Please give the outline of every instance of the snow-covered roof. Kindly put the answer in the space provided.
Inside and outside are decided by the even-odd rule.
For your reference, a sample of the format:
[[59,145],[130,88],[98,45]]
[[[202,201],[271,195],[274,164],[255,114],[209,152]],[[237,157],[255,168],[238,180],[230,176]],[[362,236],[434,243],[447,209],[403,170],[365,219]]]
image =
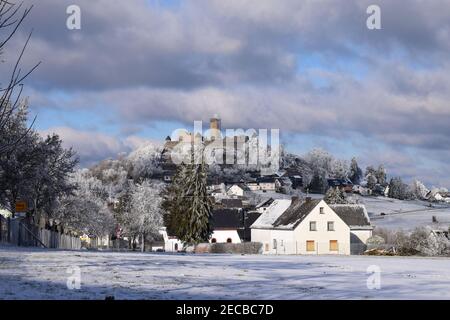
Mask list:
[[277,229],[295,229],[314,208],[323,200],[319,199],[311,199],[304,201],[297,199],[293,201],[287,210],[273,223],[273,227]]
[[287,210],[291,203],[291,199],[276,199],[272,203],[258,219],[252,224],[251,228],[259,229],[272,228],[273,223]]
[[356,204],[336,204],[332,205],[329,205],[332,210],[349,226],[353,229],[358,228],[371,228],[370,219],[368,215],[367,211],[364,205]]

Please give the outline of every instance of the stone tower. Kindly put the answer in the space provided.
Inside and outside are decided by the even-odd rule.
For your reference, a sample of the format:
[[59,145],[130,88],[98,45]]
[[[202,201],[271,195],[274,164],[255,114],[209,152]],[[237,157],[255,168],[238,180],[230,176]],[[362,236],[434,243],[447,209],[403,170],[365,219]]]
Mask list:
[[210,124],[211,140],[221,139],[221,121],[218,115],[216,113],[210,120]]

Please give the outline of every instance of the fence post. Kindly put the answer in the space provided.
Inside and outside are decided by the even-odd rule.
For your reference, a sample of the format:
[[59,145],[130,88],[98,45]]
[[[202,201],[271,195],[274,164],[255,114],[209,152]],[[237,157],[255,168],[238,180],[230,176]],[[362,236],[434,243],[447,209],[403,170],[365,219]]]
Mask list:
[[22,234],[21,229],[21,225],[19,222],[18,227],[18,246],[21,246],[21,238]]
[[9,216],[7,219],[7,242],[10,243],[11,241],[11,220]]

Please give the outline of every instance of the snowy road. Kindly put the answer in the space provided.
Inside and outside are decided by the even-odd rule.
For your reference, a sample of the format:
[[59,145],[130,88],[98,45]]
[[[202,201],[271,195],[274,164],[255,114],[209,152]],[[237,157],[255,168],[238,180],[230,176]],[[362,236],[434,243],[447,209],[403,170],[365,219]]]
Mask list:
[[[50,251],[37,249],[16,249],[0,246],[0,299],[103,299],[107,296],[113,296],[117,299],[450,299],[450,258],[434,258],[365,257],[361,256],[340,257],[334,256],[292,256],[184,255],[95,252]],[[372,265],[378,266],[381,271],[381,289],[371,289],[367,288],[367,268]],[[67,289],[67,280],[72,274],[67,273],[68,268],[77,268],[81,271],[81,289]]]

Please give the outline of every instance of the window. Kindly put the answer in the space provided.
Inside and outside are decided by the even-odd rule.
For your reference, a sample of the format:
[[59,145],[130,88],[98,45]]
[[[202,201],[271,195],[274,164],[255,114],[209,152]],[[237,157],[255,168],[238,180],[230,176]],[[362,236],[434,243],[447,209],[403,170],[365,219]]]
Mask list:
[[311,221],[310,224],[310,231],[317,231],[316,221]]
[[338,241],[336,240],[330,240],[330,249],[328,250],[333,251],[338,251]]
[[334,226],[334,222],[330,221],[327,223],[327,227],[328,231],[335,231]]
[[273,239],[273,249],[277,249],[277,240],[275,239]]
[[216,238],[212,238],[211,242],[214,243],[218,242],[217,241]]
[[310,252],[311,251],[315,251],[315,242],[311,240],[307,240],[309,241],[306,241],[306,250]]
[[176,243],[174,247],[174,250],[177,251],[178,251],[178,244]]
[[324,214],[325,212],[324,211],[324,207],[320,207],[320,214]]
[[231,238],[227,238],[227,243],[232,243],[232,239]]

